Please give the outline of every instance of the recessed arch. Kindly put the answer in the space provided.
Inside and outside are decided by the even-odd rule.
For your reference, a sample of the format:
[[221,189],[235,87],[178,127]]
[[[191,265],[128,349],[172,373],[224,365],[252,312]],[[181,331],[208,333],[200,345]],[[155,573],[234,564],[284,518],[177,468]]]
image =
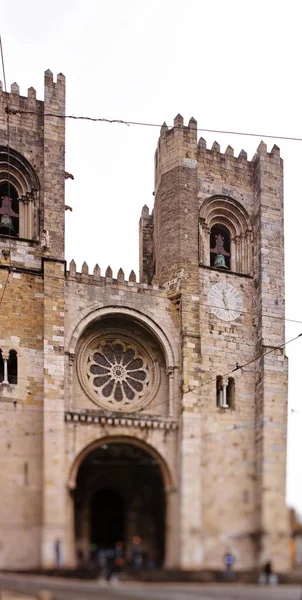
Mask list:
[[219,195],[214,195],[203,201],[200,208],[199,247],[200,263],[206,265],[210,266],[210,238],[213,228],[226,228],[230,234],[230,268],[233,272],[249,274],[252,269],[252,254],[251,250],[252,236],[252,229],[249,216],[243,205],[237,200],[229,196]]
[[[14,189],[18,206],[19,222],[18,227],[17,236],[32,239],[37,233],[37,214],[40,186],[37,174],[27,159],[20,153],[10,147],[4,146],[0,146],[0,174],[1,196],[11,198],[10,189]],[[3,214],[8,214],[5,207]],[[3,235],[7,235],[4,231]]]
[[221,218],[225,221],[225,225],[229,228],[233,235],[239,235],[244,231],[251,230],[251,225],[248,213],[244,207],[236,200],[228,196],[218,195],[207,198],[202,204],[200,210],[200,218],[204,220],[210,229],[214,224],[218,223]]
[[95,560],[99,553],[118,544],[123,550],[125,564],[134,565],[133,550],[133,541],[137,539],[145,558],[142,562],[146,567],[151,559],[154,566],[160,566],[168,559],[170,539],[171,506],[170,502],[171,480],[170,472],[164,460],[154,448],[145,442],[129,436],[105,436],[88,445],[80,452],[73,475],[74,484],[72,490],[71,499],[73,503],[74,525],[74,547],[77,555],[81,554],[85,563]]
[[177,365],[173,350],[168,337],[162,328],[149,317],[136,309],[128,307],[113,306],[88,308],[86,314],[84,313],[78,324],[71,334],[68,346],[68,351],[71,355],[75,355],[77,343],[88,326],[106,317],[117,315],[131,318],[139,325],[146,328],[158,341],[164,353],[167,368],[173,369]]
[[10,179],[17,189],[20,198],[21,196],[34,191],[38,192],[40,188],[38,176],[28,160],[20,153],[10,147],[8,152],[7,146],[0,146],[0,181],[6,180]]
[[171,472],[165,460],[159,452],[152,446],[143,440],[130,436],[118,435],[120,436],[104,436],[93,441],[82,449],[75,458],[70,468],[67,486],[69,490],[75,490],[78,472],[81,465],[87,456],[97,448],[105,444],[122,444],[133,445],[143,450],[156,460],[160,468],[162,475],[165,488],[168,491],[175,486],[175,482]]

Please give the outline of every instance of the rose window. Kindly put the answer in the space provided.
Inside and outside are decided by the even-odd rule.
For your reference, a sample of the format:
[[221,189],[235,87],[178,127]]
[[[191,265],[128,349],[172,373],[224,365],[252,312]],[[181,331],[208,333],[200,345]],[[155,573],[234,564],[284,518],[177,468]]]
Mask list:
[[119,340],[113,341],[104,340],[92,345],[87,357],[87,374],[89,385],[100,400],[106,400],[106,403],[124,408],[138,402],[144,396],[147,391],[150,380],[150,374],[148,365],[146,359],[140,351],[136,347]]

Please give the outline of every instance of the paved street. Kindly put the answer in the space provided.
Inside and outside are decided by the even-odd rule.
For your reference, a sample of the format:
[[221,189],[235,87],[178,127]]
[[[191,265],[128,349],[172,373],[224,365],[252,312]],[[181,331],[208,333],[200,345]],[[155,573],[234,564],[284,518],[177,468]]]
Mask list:
[[302,600],[302,586],[279,586],[268,588],[257,586],[244,586],[235,584],[229,585],[219,584],[152,584],[122,583],[105,587],[99,582],[85,582],[77,580],[66,580],[59,578],[38,577],[30,576],[0,575],[0,589],[13,590],[34,595],[43,590],[52,590],[54,600],[127,600],[131,599],[146,600],[240,600]]

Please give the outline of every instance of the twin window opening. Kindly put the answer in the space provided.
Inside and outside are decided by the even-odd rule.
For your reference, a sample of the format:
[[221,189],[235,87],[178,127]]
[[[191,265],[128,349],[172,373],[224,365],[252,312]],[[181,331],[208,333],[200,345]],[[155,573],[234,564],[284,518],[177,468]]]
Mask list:
[[233,378],[229,378],[225,381],[222,376],[217,376],[216,381],[216,401],[217,407],[222,408],[228,408],[235,409],[235,382]]
[[11,349],[6,357],[0,348],[0,383],[9,384],[17,384],[18,376],[18,369],[17,352]]

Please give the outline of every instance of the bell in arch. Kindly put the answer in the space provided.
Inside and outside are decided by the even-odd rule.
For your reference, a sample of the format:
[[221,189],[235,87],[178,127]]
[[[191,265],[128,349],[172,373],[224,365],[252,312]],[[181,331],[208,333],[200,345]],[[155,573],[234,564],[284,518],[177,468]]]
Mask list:
[[224,269],[228,270],[228,269],[227,265],[226,267],[225,256],[221,254],[217,254],[215,257],[214,263],[214,267],[217,268]]
[[11,204],[11,199],[7,196],[1,197],[2,203],[0,210],[0,217],[1,215],[0,224],[0,235],[7,235],[18,236],[14,228],[12,220],[12,216],[19,218],[19,215],[12,209]]
[[225,237],[229,243],[229,234],[225,227],[225,232],[219,227],[214,226],[211,232],[211,236],[213,236],[215,240],[215,247],[210,248],[210,252],[215,255],[215,259],[211,264],[216,268],[228,270],[228,266],[226,264],[226,257],[230,257],[230,252],[226,250],[224,246],[225,242]]
[[0,226],[0,234],[7,235],[11,235],[16,236],[16,233],[14,229],[11,217],[8,215],[1,215]]

